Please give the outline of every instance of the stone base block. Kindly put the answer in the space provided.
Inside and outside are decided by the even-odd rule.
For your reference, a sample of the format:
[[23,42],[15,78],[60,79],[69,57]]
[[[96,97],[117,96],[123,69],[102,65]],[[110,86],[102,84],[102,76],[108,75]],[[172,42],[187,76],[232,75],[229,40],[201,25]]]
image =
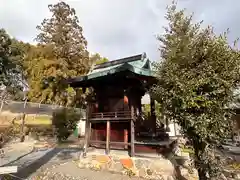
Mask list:
[[88,168],[99,171],[109,171],[117,173],[125,174],[131,176],[136,176],[151,179],[162,180],[163,178],[167,180],[170,180],[175,179],[175,172],[174,167],[169,160],[165,159],[154,159],[142,158],[118,157],[103,155],[99,155],[95,154],[97,155],[89,155],[85,158],[82,158],[79,163],[79,167],[82,168]]

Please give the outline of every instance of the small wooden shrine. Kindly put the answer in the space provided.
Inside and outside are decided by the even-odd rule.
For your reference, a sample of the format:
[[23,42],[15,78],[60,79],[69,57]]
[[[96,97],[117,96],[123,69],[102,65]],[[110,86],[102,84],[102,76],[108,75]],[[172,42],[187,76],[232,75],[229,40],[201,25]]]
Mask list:
[[[87,115],[85,137],[85,154],[88,146],[91,146],[99,148],[105,148],[107,153],[109,153],[110,149],[115,149],[130,150],[132,156],[134,156],[136,150],[148,151],[154,147],[147,148],[145,144],[143,147],[140,142],[148,143],[149,142],[148,138],[153,139],[153,136],[156,137],[156,117],[154,111],[154,102],[151,97],[151,117],[143,123],[141,100],[145,94],[154,83],[155,79],[152,73],[151,64],[145,53],[142,54],[108,62],[99,65],[95,65],[93,69],[89,74],[69,80],[69,84],[73,87],[91,88],[94,89],[94,98],[87,102]],[[141,135],[141,131],[146,131],[145,136]]]

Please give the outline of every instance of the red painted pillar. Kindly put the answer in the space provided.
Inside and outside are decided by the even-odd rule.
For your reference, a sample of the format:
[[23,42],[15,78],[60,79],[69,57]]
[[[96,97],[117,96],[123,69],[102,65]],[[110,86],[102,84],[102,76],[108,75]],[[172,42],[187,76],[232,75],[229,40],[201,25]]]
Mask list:
[[[126,129],[124,129],[124,143],[129,143],[128,142],[128,130]],[[125,144],[124,148],[127,149],[128,149],[128,145],[126,144]]]
[[106,154],[109,154],[110,150],[110,131],[111,133],[110,128],[110,121],[107,121],[106,130]]

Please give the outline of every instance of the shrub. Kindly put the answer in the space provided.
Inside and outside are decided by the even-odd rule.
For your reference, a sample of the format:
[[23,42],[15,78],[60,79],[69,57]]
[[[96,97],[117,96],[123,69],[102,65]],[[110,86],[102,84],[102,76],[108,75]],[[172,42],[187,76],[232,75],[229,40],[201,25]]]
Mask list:
[[53,118],[52,122],[55,129],[55,131],[58,141],[63,141],[67,139],[71,134],[76,127],[79,120],[82,115],[79,111],[78,113],[77,110],[72,108],[63,108],[63,109],[55,111],[53,114]]
[[53,134],[53,130],[52,125],[27,125],[27,128],[28,126],[30,132],[32,133],[36,133],[40,135],[41,136],[51,136]]
[[7,143],[17,137],[19,137],[20,133],[20,126],[16,124],[11,124],[10,126],[1,128],[0,131],[0,148],[1,148]]

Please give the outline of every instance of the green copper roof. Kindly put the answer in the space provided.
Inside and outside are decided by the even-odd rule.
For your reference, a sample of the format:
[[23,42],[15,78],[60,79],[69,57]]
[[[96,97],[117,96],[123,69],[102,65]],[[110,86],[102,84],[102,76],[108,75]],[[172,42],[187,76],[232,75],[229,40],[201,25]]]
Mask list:
[[153,74],[150,60],[147,58],[145,53],[142,54],[125,58],[107,62],[99,65],[95,65],[89,73],[85,76],[78,77],[73,79],[74,82],[79,81],[77,82],[90,80],[92,79],[101,77],[117,73],[123,71],[130,71],[136,74],[146,76],[153,76]]
[[[122,71],[128,70],[132,72],[140,75],[151,76],[151,65],[149,59],[145,58],[144,55],[140,55],[136,56],[133,56],[137,59],[135,59],[132,57],[128,58],[130,59],[131,58],[135,60],[129,61],[121,62],[121,60],[115,60],[115,63],[111,62],[109,62],[109,65],[102,68],[100,66],[99,68],[97,67],[88,73],[88,79],[90,79],[108,75],[111,74],[113,74]],[[119,63],[116,63],[116,61],[119,61]],[[105,63],[101,65],[108,64],[106,63]]]

